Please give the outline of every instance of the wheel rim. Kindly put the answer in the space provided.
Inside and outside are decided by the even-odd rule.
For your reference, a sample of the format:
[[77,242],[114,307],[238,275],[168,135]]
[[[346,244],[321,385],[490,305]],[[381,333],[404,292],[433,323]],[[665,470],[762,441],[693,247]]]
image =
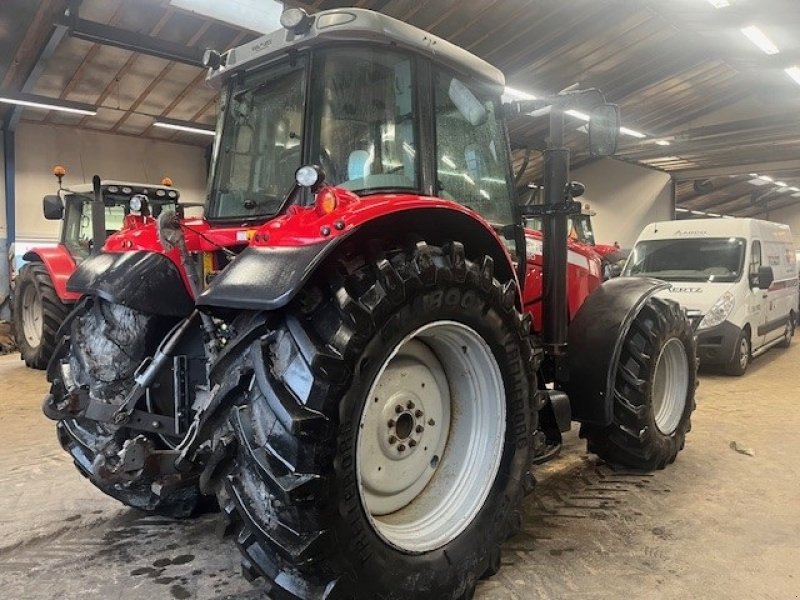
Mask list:
[[498,364],[485,340],[471,328],[454,321],[437,321],[419,328],[401,341],[380,368],[366,399],[360,423],[357,442],[356,468],[362,504],[374,530],[391,546],[409,553],[421,553],[441,547],[457,537],[473,521],[492,488],[499,468],[505,435],[506,411],[503,381]]
[[740,343],[740,348],[739,363],[742,370],[746,369],[749,359],[750,349],[749,345],[749,341],[747,337],[743,337]]
[[43,321],[43,314],[41,300],[34,286],[30,284],[24,288],[22,299],[22,315],[23,333],[27,343],[32,348],[38,347],[41,341]]
[[663,347],[657,360],[653,385],[653,406],[656,427],[665,435],[670,435],[677,429],[685,409],[689,377],[687,356],[683,343],[677,338],[671,338]]

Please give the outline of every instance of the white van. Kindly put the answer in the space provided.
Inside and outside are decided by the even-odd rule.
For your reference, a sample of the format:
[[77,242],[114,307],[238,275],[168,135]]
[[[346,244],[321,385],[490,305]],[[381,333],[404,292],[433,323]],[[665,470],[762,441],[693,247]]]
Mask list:
[[746,371],[750,359],[779,344],[788,346],[794,333],[795,318],[798,307],[798,279],[797,260],[790,230],[786,225],[755,219],[721,218],[659,222],[648,225],[641,233],[623,270],[623,276],[648,276],[671,282],[671,288],[662,295],[680,302],[696,329],[698,344],[698,355],[703,365],[722,365],[729,374],[740,375]]

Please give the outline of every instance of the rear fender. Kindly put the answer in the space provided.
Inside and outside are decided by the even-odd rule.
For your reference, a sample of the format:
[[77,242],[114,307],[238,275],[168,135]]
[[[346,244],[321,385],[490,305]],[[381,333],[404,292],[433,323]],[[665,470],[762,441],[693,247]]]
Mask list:
[[614,375],[624,340],[636,315],[647,299],[670,286],[665,282],[647,278],[628,277],[610,280],[589,295],[570,324],[568,332],[568,365],[569,381],[563,386],[570,399],[573,419],[580,422],[605,426],[610,424],[612,419]]
[[72,256],[64,246],[60,244],[58,246],[52,247],[33,248],[25,253],[23,259],[29,262],[38,262],[44,265],[49,274],[57,295],[63,304],[75,303],[80,297],[80,295],[67,290],[67,282],[76,269],[76,264]]
[[80,296],[85,294],[95,296],[112,303],[120,304],[145,313],[165,316],[184,317],[193,311],[194,303],[186,289],[182,276],[174,262],[163,254],[145,251],[132,251],[119,253],[104,252],[83,261],[69,280],[67,286],[69,291]]
[[[367,241],[376,239],[386,243],[405,243],[412,233],[431,243],[440,244],[448,240],[458,240],[464,244],[467,258],[478,260],[486,254],[493,259],[495,277],[501,281],[516,280],[515,270],[503,243],[490,226],[461,207],[454,209],[447,206],[429,206],[434,202],[420,199],[417,206],[400,205],[391,211],[391,204],[384,213],[360,220],[352,212],[348,217],[354,224],[337,235],[322,239],[296,235],[292,241],[302,240],[306,243],[268,245],[255,243],[242,252],[211,284],[198,298],[198,306],[255,310],[275,310],[287,305],[309,279],[339,247],[349,243],[365,249]],[[517,307],[521,308],[521,296],[517,294]],[[264,234],[257,234],[257,240]],[[320,229],[318,222],[315,231]],[[272,231],[273,240],[277,237]]]

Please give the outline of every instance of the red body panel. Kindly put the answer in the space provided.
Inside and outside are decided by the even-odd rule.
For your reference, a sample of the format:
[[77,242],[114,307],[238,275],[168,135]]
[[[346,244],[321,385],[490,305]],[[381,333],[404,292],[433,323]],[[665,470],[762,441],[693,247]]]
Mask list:
[[42,247],[30,249],[27,254],[33,254],[37,255],[48,271],[56,292],[61,302],[67,304],[76,302],[80,298],[80,294],[68,292],[66,288],[67,281],[74,272],[77,266],[75,261],[67,249],[62,243],[54,247]]
[[[576,242],[568,241],[568,265],[567,274],[568,296],[568,315],[571,320],[588,295],[602,284],[602,273],[601,260],[592,247]],[[542,298],[543,290],[541,232],[527,229],[525,231],[528,253],[525,288],[523,292],[524,309],[532,315],[534,332],[542,332]]]
[[[314,207],[290,206],[284,214],[258,226],[239,226],[213,227],[203,219],[183,220],[187,249],[191,252],[215,251],[220,246],[231,248],[242,245],[284,247],[313,245],[346,235],[354,229],[384,216],[420,209],[456,211],[468,216],[485,229],[497,242],[498,246],[505,249],[505,245],[489,222],[464,206],[452,201],[410,194],[378,194],[362,197],[340,188],[329,188],[318,193],[333,192],[338,200],[335,209],[327,214],[322,214]],[[600,259],[592,248],[575,242],[569,242],[568,286],[569,316],[573,316],[585,299],[602,281]],[[189,291],[188,284],[178,251],[164,252],[157,235],[155,219],[137,217],[125,222],[125,228],[109,237],[104,247],[106,252],[149,251],[163,253],[176,264]],[[541,245],[541,232],[526,229],[529,251],[526,273],[526,285],[521,295],[523,308],[532,314],[535,331],[541,330],[542,264],[540,250],[531,252],[532,246]],[[505,252],[510,263],[512,258]]]
[[615,244],[596,244],[593,246],[593,250],[602,257],[603,257],[613,252],[620,250],[619,246]]

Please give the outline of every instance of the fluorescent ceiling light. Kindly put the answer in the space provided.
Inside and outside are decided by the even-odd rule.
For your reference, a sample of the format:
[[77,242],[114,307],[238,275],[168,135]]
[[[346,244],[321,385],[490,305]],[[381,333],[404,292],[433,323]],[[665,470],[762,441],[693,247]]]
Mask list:
[[790,187],[789,189],[795,192],[800,192],[800,188],[796,187],[792,186],[794,187]]
[[675,211],[683,213],[690,212],[689,209],[683,208],[676,208]]
[[672,143],[666,140],[655,140],[655,144],[656,144],[660,146],[668,146]]
[[785,69],[785,71],[796,83],[800,84],[800,67],[795,66]]
[[564,112],[566,114],[583,121],[590,121],[590,117],[588,114],[575,110],[568,110]]
[[691,214],[700,215],[704,215],[707,214],[701,211],[691,210]]
[[535,95],[514,88],[508,87],[504,87],[503,99],[510,101],[527,100],[532,100],[537,99]]
[[770,39],[756,26],[749,26],[740,30],[749,40],[766,54],[771,55],[778,54],[780,51]]
[[48,110],[52,110],[83,115],[94,116],[97,112],[96,107],[88,104],[49,98],[42,96],[31,94],[4,91],[0,91],[0,102],[37,109]]
[[776,182],[775,181],[775,185],[780,187],[784,187],[788,188],[788,184],[784,182],[780,181]]
[[769,176],[763,175],[759,175],[758,178],[764,181],[768,182],[772,182],[775,180]]
[[723,8],[729,7],[731,5],[730,4],[729,0],[708,0],[709,4],[718,9]]
[[713,213],[707,213],[708,217],[709,216],[718,218],[721,217],[721,214]]
[[200,127],[190,122],[179,121],[170,119],[159,119],[154,122],[154,126],[169,129],[190,133],[212,136],[216,135],[214,129]]
[[626,135],[639,139],[647,138],[646,134],[640,132],[626,127],[620,127],[620,133]]
[[768,185],[768,182],[758,177],[757,177],[753,179],[752,179],[747,182],[748,183],[755,186],[763,186]]

